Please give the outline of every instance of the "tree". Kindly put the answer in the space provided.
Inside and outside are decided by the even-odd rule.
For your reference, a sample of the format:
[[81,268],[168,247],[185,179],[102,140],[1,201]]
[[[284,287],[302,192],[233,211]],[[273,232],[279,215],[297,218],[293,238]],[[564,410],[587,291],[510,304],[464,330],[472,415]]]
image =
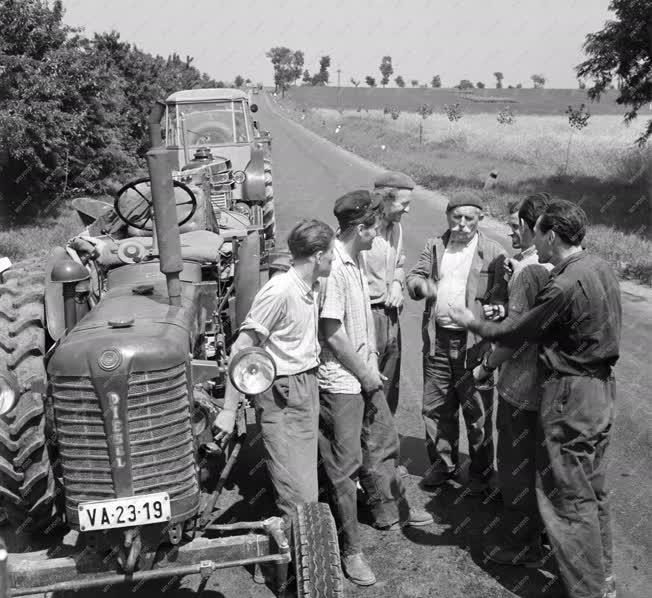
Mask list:
[[[521,83],[517,83],[515,87],[517,89],[522,89],[522,85]],[[512,87],[511,85],[510,87]]]
[[[634,120],[642,107],[652,101],[652,9],[648,0],[612,0],[608,8],[615,13],[615,18],[606,22],[602,30],[587,35],[583,46],[588,58],[576,67],[578,77],[590,79],[593,83],[588,92],[590,99],[596,100],[617,81],[619,81],[617,103],[627,107],[624,117],[626,124]],[[642,146],[652,135],[652,119],[649,119],[645,129],[637,141]]]
[[543,88],[546,82],[546,78],[543,75],[539,74],[534,74],[530,77],[533,83],[533,88],[538,89],[539,89]]
[[419,85],[419,81],[416,79],[412,79],[411,82],[411,86],[414,87],[418,87]]
[[376,80],[374,77],[370,76],[366,76],[365,80],[366,84],[370,87],[376,87]]
[[485,84],[482,82],[480,81],[476,83],[476,87],[479,89],[483,89],[485,88]]
[[431,84],[432,88],[441,88],[441,79],[439,75],[435,75],[432,79]]
[[234,85],[236,88],[240,88],[244,83],[244,79],[241,75],[237,75],[234,80]]
[[328,69],[330,66],[331,61],[330,56],[326,55],[321,57],[320,62],[320,67],[319,72],[312,77],[312,85],[327,85],[329,80],[329,76]]
[[583,90],[587,89],[586,88],[586,84],[583,80],[578,78],[578,89]]
[[289,48],[285,47],[272,47],[266,54],[272,63],[274,72],[275,91],[281,90],[283,96],[290,85],[295,83],[302,75],[304,63],[304,55],[302,51],[293,51]]
[[395,82],[398,88],[404,88],[406,84],[402,76],[400,75],[399,75],[395,78]]
[[471,89],[475,88],[472,82],[468,80],[461,80],[459,84],[456,87],[461,90]]
[[384,88],[389,82],[390,78],[394,71],[393,72],[392,60],[391,56],[383,56],[379,69],[381,73],[382,77],[380,82]]
[[312,77],[308,69],[305,69],[303,73],[302,82],[305,84],[312,84]]
[[360,85],[361,81],[359,80],[354,79],[356,78],[351,78],[350,81],[356,88]]
[[496,79],[496,89],[502,89],[503,85],[502,84],[504,77],[502,72],[497,71],[493,73],[493,75]]

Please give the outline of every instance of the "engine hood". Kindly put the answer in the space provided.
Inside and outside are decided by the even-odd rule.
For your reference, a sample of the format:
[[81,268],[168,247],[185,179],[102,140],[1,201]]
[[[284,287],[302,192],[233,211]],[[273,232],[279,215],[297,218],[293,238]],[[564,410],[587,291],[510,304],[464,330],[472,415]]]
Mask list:
[[[135,295],[130,287],[119,287],[106,294],[95,308],[85,316],[57,347],[48,365],[48,373],[52,376],[87,376],[93,372],[109,372],[152,371],[176,366],[185,361],[191,349],[193,329],[197,316],[197,299],[202,287],[184,284],[181,307],[169,306],[164,284],[153,285],[153,293],[146,295]],[[100,368],[102,354],[110,361],[111,357],[106,351],[113,352],[113,358],[121,363],[113,369]],[[133,324],[122,327],[132,319]]]

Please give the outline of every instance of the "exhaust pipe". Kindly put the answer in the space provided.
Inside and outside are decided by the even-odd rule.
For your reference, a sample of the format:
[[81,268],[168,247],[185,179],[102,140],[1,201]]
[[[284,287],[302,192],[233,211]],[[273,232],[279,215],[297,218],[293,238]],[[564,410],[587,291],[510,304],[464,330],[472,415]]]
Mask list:
[[150,140],[152,148],[147,153],[147,160],[151,182],[151,191],[154,213],[154,226],[160,262],[160,271],[165,275],[170,306],[181,306],[181,284],[179,275],[183,268],[180,239],[173,183],[169,165],[168,152],[162,145],[162,138],[160,130],[160,123],[165,107],[163,102],[157,101],[150,113],[148,120]]

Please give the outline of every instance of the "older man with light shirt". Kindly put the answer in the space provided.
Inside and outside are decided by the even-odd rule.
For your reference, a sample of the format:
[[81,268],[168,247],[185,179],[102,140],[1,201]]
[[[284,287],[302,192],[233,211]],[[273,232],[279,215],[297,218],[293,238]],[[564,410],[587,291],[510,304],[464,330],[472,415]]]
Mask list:
[[423,360],[424,384],[422,412],[426,428],[426,443],[431,465],[422,482],[425,487],[437,487],[458,474],[459,412],[461,407],[466,424],[470,458],[469,477],[471,494],[488,491],[492,477],[494,452],[490,418],[493,407],[493,390],[481,391],[475,387],[472,371],[490,347],[490,343],[467,331],[449,316],[449,305],[468,307],[482,319],[485,303],[495,303],[492,297],[496,277],[503,274],[494,272],[498,257],[506,254],[503,248],[478,230],[478,225],[483,216],[483,201],[476,193],[462,191],[451,195],[446,212],[449,229],[440,237],[429,239],[417,263],[407,275],[407,287],[412,299],[426,299],[423,321]]

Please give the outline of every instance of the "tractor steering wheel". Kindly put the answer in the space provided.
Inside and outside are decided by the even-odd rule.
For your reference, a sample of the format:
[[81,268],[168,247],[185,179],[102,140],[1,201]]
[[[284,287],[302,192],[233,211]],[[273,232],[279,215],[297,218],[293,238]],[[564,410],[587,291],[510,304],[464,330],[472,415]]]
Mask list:
[[[144,177],[132,181],[123,186],[118,192],[114,204],[114,209],[119,218],[129,226],[140,230],[153,231],[153,204],[151,198],[151,191],[150,178]],[[192,218],[197,208],[197,201],[196,197],[189,187],[181,182],[173,180],[175,203],[176,208],[189,205],[188,213],[182,216],[178,223],[180,227]],[[184,197],[178,197],[177,188],[188,196],[187,201],[181,201]]]

